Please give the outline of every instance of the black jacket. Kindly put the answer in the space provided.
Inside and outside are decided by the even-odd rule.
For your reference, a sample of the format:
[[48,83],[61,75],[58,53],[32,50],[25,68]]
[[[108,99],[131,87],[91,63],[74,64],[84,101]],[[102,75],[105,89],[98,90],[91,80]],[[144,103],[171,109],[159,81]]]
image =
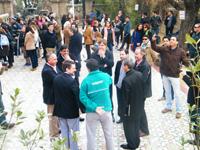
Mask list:
[[122,95],[125,106],[122,108],[124,108],[123,113],[125,117],[127,114],[127,110],[129,105],[130,107],[130,112],[129,119],[137,120],[140,119],[142,113],[141,113],[144,109],[144,98],[145,100],[144,93],[144,85],[142,77],[142,75],[140,72],[133,70],[129,70],[131,71],[127,72],[125,78],[123,79],[122,86]]
[[121,59],[119,62],[118,60],[116,66],[115,71],[114,82],[115,86],[118,82],[120,73],[120,71],[122,63]]
[[108,73],[111,77],[112,75],[112,68],[114,64],[113,56],[112,52],[111,52],[107,49],[105,54],[105,58],[101,58],[98,53],[98,50],[93,53],[91,57],[92,58],[97,60],[99,64],[99,70],[103,72]]
[[[195,79],[191,77],[193,76],[192,75],[191,72],[187,72],[187,75],[183,76],[183,79],[184,81],[189,87],[187,98],[187,101],[191,106],[195,104],[197,105],[197,100],[198,102],[200,99],[200,98],[198,98],[196,97],[199,97],[200,95],[199,93],[198,95],[198,88],[194,86],[193,85],[197,84],[195,83]],[[196,102],[195,103],[195,98],[196,98]],[[196,107],[199,107],[200,105],[200,103],[199,106]],[[199,74],[200,76],[200,71]]]
[[70,37],[69,50],[70,54],[72,54],[75,58],[76,60],[80,62],[80,55],[82,48],[82,36],[81,34],[77,32],[78,33],[74,33],[74,35]]
[[142,73],[142,78],[144,82],[145,98],[151,97],[152,96],[151,81],[151,68],[149,64],[148,63],[144,57],[143,60],[137,67],[137,64],[135,63],[134,69]]
[[[53,105],[55,101],[54,100],[53,84],[53,82],[54,78],[58,75],[57,74],[52,67],[47,64],[45,64],[43,69],[42,72],[43,89],[43,99],[45,104]],[[59,69],[57,69],[58,74],[59,73]]]
[[55,48],[57,43],[57,40],[55,32],[51,33],[48,31],[44,33],[44,37],[43,41],[44,39],[43,43],[45,48]]
[[56,116],[67,119],[71,119],[79,117],[79,87],[75,79],[72,78],[72,76],[66,73],[61,73],[63,74],[59,74],[55,79],[53,85],[55,99],[54,114]]

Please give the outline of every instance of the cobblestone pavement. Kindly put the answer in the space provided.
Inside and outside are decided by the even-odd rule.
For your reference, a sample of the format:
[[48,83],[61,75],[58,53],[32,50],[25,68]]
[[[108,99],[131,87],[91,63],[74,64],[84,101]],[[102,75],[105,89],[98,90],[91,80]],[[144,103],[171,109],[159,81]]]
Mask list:
[[[20,142],[18,137],[19,135],[20,129],[28,130],[34,128],[36,124],[35,115],[38,110],[42,110],[46,111],[46,107],[43,103],[42,94],[42,90],[41,71],[44,64],[44,60],[40,61],[39,66],[37,70],[33,72],[30,71],[31,67],[24,67],[24,60],[22,56],[20,56],[15,58],[15,63],[13,68],[8,70],[0,77],[2,82],[3,88],[3,100],[7,111],[10,112],[10,100],[9,95],[12,94],[15,88],[20,88],[20,94],[19,99],[23,101],[22,107],[21,108],[27,118],[25,119],[23,124],[15,127],[11,130],[9,130],[6,144],[4,150],[21,150],[25,149]],[[182,119],[175,119],[175,107],[174,105],[172,113],[162,114],[161,111],[164,105],[164,101],[158,101],[157,99],[161,97],[162,93],[162,84],[160,74],[152,68],[152,86],[153,96],[146,100],[146,104],[145,106],[148,119],[149,127],[150,131],[150,135],[141,139],[139,150],[178,150],[183,148],[181,145],[181,136],[187,139],[192,137],[188,132],[188,115],[186,103],[186,96],[182,93],[183,115]],[[114,142],[116,150],[120,150],[120,144],[126,143],[125,141],[122,124],[118,124],[114,123]],[[50,143],[48,139],[48,121],[47,116],[41,125],[44,130],[46,135],[44,140],[40,144],[47,150],[51,149],[50,147]],[[97,142],[97,150],[105,150],[105,143],[103,134],[100,126],[99,125],[96,138]],[[81,125],[80,134],[80,138],[79,142],[81,150],[86,150],[86,142],[85,121]],[[115,90],[114,88],[114,94],[113,94],[115,117],[117,121],[118,118],[116,110],[117,106]],[[80,81],[87,75],[84,62],[82,64],[81,76]],[[184,147],[185,150],[194,149],[191,145],[187,144]],[[120,52],[114,51],[115,61],[119,60],[118,53]],[[85,55],[84,48],[83,50],[83,56]],[[82,57],[83,61],[86,57]],[[132,53],[130,57],[133,57]]]

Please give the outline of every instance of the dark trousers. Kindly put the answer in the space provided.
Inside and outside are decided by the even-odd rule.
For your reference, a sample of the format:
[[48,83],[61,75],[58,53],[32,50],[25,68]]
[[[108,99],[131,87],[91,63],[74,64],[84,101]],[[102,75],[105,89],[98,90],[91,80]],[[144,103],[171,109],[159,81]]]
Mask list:
[[126,43],[127,45],[126,49],[129,50],[130,39],[130,35],[126,35],[128,36],[125,36],[123,42],[122,43],[121,50],[123,48]]
[[114,107],[112,97],[113,90],[112,89],[112,83],[109,88],[110,93],[110,97],[112,106],[112,110],[111,112],[113,119],[114,117],[114,112],[113,114]]
[[124,105],[122,97],[122,92],[120,88],[116,87],[117,95],[118,109],[118,114],[121,120],[123,116],[122,117],[123,113],[123,107]]
[[117,47],[119,43],[120,32],[115,32],[115,39],[117,43]]
[[174,33],[173,32],[174,27],[166,27],[166,36],[170,36]]
[[6,123],[6,118],[4,114],[2,114],[4,110],[4,107],[2,99],[2,94],[0,94],[0,125],[4,123]]
[[36,50],[27,50],[26,53],[27,51],[27,56],[30,57],[32,65],[32,68],[36,68],[38,65],[38,59]]
[[90,59],[91,55],[90,45],[86,45],[87,58],[88,59]]
[[149,134],[148,123],[145,110],[144,108],[141,113],[140,124],[140,129],[143,133],[148,134]]
[[121,29],[120,30],[121,42],[123,41],[123,28]]
[[126,139],[127,142],[129,147],[132,149],[135,149],[139,147],[140,142],[139,131],[139,127],[140,121],[137,119],[129,119],[133,117],[133,116],[130,117],[124,117],[123,122],[123,126]]
[[9,65],[13,65],[14,59],[14,55],[13,53],[14,49],[13,51],[14,47],[12,44],[10,47],[8,58],[8,61]]

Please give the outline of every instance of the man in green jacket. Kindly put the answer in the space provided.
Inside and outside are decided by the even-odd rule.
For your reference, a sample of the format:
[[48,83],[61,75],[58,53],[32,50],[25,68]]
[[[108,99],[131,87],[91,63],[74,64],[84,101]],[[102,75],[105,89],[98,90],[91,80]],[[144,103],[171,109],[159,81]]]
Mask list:
[[87,150],[92,150],[96,149],[96,140],[95,142],[96,129],[97,123],[100,122],[103,129],[104,134],[106,142],[106,149],[108,150],[112,150],[114,149],[113,142],[113,126],[111,113],[112,107],[110,96],[109,86],[112,84],[112,80],[110,76],[106,73],[99,71],[99,66],[98,62],[94,59],[90,59],[86,61],[86,65],[89,72],[88,76],[84,79],[81,85],[80,92],[80,99],[81,101],[84,105],[86,109],[86,122],[87,144]]

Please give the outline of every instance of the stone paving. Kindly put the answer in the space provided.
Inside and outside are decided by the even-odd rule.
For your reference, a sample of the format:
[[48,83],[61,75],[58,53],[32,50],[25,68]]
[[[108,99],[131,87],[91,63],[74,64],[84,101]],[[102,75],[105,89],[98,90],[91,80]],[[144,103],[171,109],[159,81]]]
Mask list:
[[[165,102],[156,100],[161,97],[162,93],[162,84],[160,74],[156,70],[152,68],[152,86],[153,96],[146,100],[146,106],[145,106],[148,119],[149,127],[150,131],[150,135],[141,139],[139,150],[176,150],[183,149],[188,150],[195,149],[194,147],[188,144],[181,146],[181,137],[188,139],[192,137],[188,132],[188,115],[186,101],[186,95],[182,93],[182,99],[181,103],[183,104],[183,117],[177,120],[175,117],[175,106],[173,106],[173,113],[163,114],[161,112]],[[24,123],[9,130],[6,144],[4,150],[23,150],[25,149],[20,142],[18,137],[20,129],[28,130],[34,128],[36,124],[35,119],[35,115],[38,110],[42,110],[46,111],[46,107],[43,103],[42,94],[42,90],[41,71],[44,64],[44,60],[39,61],[39,66],[37,70],[33,72],[30,71],[31,67],[24,67],[24,60],[22,56],[20,56],[15,58],[15,63],[13,68],[5,72],[0,78],[2,82],[3,90],[3,100],[7,111],[10,112],[10,100],[9,95],[12,94],[15,88],[20,88],[20,94],[19,99],[23,101],[22,107],[21,108],[27,118],[24,121]],[[126,143],[125,141],[122,124],[118,124],[114,123],[114,142],[116,150],[120,150],[120,144]],[[40,143],[46,150],[50,150],[50,143],[48,139],[48,121],[47,116],[42,123],[42,127],[45,132],[45,139]],[[79,146],[81,150],[86,150],[86,141],[85,122],[81,123]],[[103,134],[100,125],[97,131],[97,150],[105,150],[105,143]],[[116,113],[117,103],[115,89],[113,95],[115,116],[116,120],[118,119],[117,112]],[[81,76],[80,81],[88,74],[85,68],[84,60],[82,64]],[[119,59],[119,52],[115,51],[114,50],[115,62]],[[83,49],[82,59],[85,60],[85,49]],[[132,53],[130,57],[134,57]],[[40,150],[37,147],[36,150]]]

